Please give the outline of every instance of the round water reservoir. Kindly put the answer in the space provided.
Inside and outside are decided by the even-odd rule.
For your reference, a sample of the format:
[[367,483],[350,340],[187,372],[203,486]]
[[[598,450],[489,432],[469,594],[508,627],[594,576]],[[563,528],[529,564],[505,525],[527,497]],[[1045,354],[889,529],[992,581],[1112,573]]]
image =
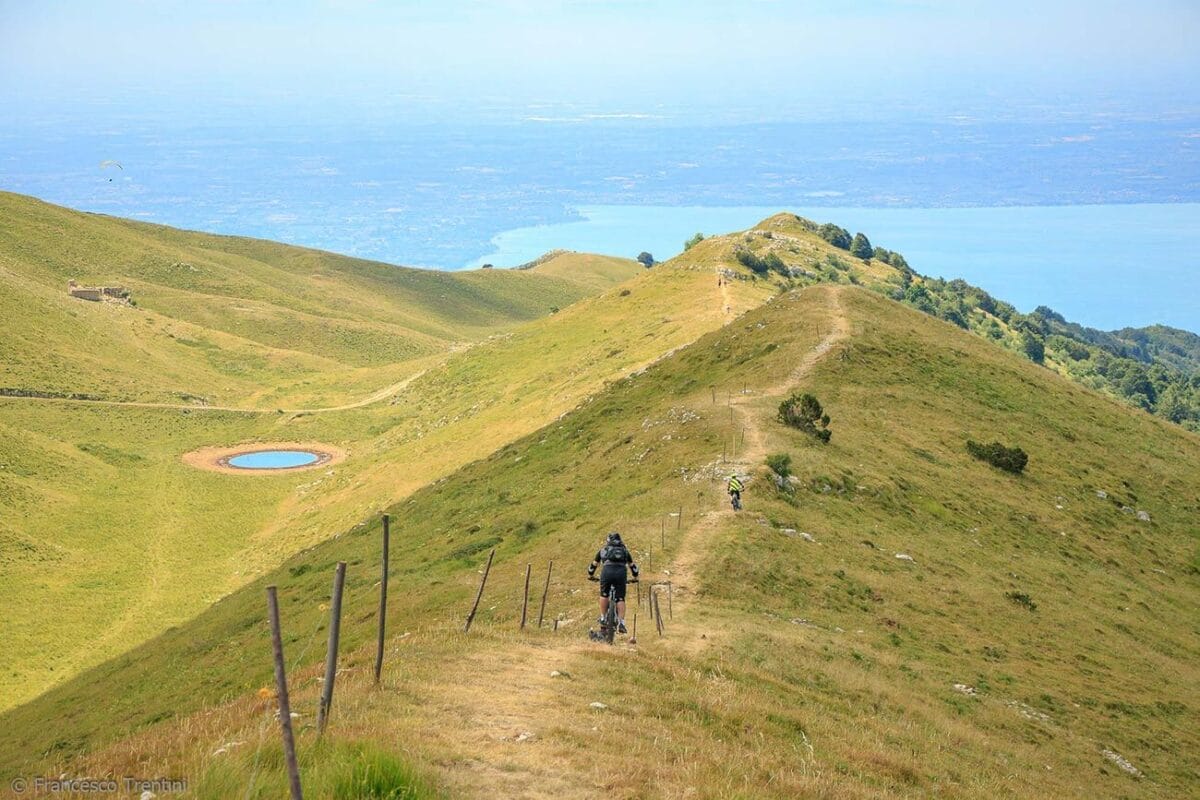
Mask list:
[[265,470],[280,469],[286,469],[312,465],[319,460],[321,454],[300,450],[267,450],[240,454],[230,457],[227,462],[229,466],[241,469]]

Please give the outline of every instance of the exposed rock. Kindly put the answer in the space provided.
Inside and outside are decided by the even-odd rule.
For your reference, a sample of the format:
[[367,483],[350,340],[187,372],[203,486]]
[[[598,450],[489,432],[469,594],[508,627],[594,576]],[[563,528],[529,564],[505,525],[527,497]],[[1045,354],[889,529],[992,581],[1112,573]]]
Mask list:
[[804,532],[800,532],[799,536],[806,541],[815,543],[816,541],[814,537],[810,533]]
[[1102,490],[1096,490],[1095,495],[1100,499],[1107,499],[1108,497],[1107,492]]
[[915,562],[915,559],[910,555],[903,553],[898,553],[894,556],[897,559],[910,562]]
[[1150,522],[1151,518],[1149,513],[1143,510],[1138,510],[1136,513],[1136,517],[1139,521],[1146,522]]
[[958,692],[965,695],[972,696],[978,695],[976,688],[965,684],[957,683],[953,685],[953,689]]
[[514,742],[520,743],[531,740],[535,738],[535,733],[526,731],[521,733],[515,737]]
[[797,535],[796,529],[792,528],[784,528],[780,531],[785,535],[793,537]]
[[1121,512],[1127,514],[1131,515],[1135,513],[1134,509],[1128,506],[1121,506]]
[[1130,762],[1119,754],[1110,749],[1106,749],[1102,751],[1103,756],[1111,761],[1121,769],[1129,774],[1139,778],[1143,777],[1143,773]]
[[605,710],[609,707],[605,704],[599,701],[590,703],[590,707],[597,710]]
[[1023,703],[1014,700],[1010,700],[1005,704],[1013,708],[1022,716],[1027,719],[1048,723],[1052,721],[1048,715]]

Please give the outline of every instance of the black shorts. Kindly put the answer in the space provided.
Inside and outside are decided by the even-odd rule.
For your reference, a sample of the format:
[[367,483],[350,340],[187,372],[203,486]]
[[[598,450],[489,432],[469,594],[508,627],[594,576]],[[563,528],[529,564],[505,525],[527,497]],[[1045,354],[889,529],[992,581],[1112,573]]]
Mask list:
[[609,589],[615,589],[617,601],[623,601],[626,595],[627,575],[627,568],[623,565],[610,564],[603,567],[600,574],[600,597],[608,597]]

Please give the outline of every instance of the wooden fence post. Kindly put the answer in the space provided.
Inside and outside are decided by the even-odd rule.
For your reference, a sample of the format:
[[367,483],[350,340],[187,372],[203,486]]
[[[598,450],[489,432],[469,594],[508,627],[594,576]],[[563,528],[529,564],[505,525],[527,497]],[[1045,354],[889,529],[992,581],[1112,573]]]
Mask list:
[[389,564],[390,524],[390,516],[385,513],[382,517],[382,542],[381,575],[379,607],[377,634],[377,648],[374,673],[374,680],[377,685],[380,681],[384,655]]
[[492,548],[487,562],[473,606],[467,617],[464,628],[464,633],[468,632],[477,611],[478,606],[483,593],[485,584],[487,579],[494,556],[495,548]]
[[286,669],[283,653],[276,585],[266,587],[269,622],[271,631],[274,665],[283,747],[289,779],[290,795],[292,800],[302,800],[302,792],[296,756],[286,676]]
[[679,509],[677,521],[677,531],[681,529],[682,519],[683,507],[682,504]]
[[659,635],[662,636],[664,632],[663,623],[661,616],[661,612],[659,600],[659,592],[652,592],[652,604],[655,610],[655,617],[656,625]]
[[329,631],[325,669],[317,721],[318,735],[322,734],[328,721],[333,695],[337,666],[342,599],[346,567],[346,562],[338,562],[336,566],[331,601]]
[[527,619],[527,611],[529,595],[529,588],[532,564],[527,564],[524,588],[522,611],[521,616],[520,629],[524,630]]
[[542,626],[552,571],[553,565],[553,560],[550,560],[543,594],[539,614],[538,624],[539,630]]
[[673,585],[671,581],[668,581],[667,585],[668,589],[669,617],[671,619],[673,619]]
[[665,518],[660,517],[660,548],[665,549]]

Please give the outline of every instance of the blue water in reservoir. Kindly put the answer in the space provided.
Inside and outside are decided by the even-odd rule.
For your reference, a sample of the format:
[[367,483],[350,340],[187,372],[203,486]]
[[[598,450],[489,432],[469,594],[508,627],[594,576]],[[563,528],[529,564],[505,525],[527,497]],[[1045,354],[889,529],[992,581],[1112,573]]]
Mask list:
[[243,454],[230,458],[228,463],[234,467],[248,469],[282,469],[310,465],[320,459],[317,454],[305,451],[283,450],[275,451],[261,451]]

